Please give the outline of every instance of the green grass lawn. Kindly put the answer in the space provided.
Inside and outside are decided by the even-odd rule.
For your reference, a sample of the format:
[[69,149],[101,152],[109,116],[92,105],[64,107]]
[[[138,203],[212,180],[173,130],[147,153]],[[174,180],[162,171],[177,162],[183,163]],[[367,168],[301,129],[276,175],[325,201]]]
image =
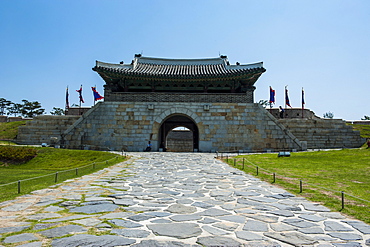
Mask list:
[[[0,163],[0,202],[3,201],[12,199],[20,195],[28,193],[34,190],[45,188],[68,179],[91,173],[101,169],[123,161],[125,158],[121,156],[107,152],[84,150],[75,150],[48,148],[37,148],[38,152],[36,157],[24,164],[10,164]],[[18,194],[18,180],[27,180],[25,181],[21,181],[21,193]],[[44,176],[37,179],[29,179],[32,178],[39,177]],[[17,149],[21,147],[13,147]],[[55,175],[57,171],[59,175]],[[13,183],[9,185],[3,185]]]
[[15,139],[18,133],[18,127],[26,124],[26,121],[18,121],[14,122],[10,122],[0,123],[0,140],[11,140]]
[[[278,158],[276,153],[247,155],[243,156],[237,156],[236,168],[242,169],[242,160],[245,159],[244,172],[257,176],[257,165],[259,173],[257,177],[266,181],[273,182],[273,173],[276,174],[275,184],[284,188],[293,193],[307,198],[312,201],[319,202],[335,211],[340,211],[348,215],[364,221],[370,224],[370,149],[350,149],[326,151],[308,152],[291,153],[291,157],[282,157]],[[341,191],[344,191],[345,201],[345,205],[343,211],[341,201]],[[302,180],[303,190],[300,194],[299,180]],[[230,158],[228,163],[234,166],[234,158]],[[363,199],[359,201],[356,197]]]

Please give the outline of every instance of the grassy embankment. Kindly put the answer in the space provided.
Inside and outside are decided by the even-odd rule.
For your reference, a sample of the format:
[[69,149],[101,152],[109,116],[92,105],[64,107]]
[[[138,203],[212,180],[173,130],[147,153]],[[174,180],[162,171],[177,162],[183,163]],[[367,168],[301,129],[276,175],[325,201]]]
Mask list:
[[[326,151],[310,152],[291,153],[291,157],[282,157],[278,158],[276,153],[260,154],[237,156],[235,161],[236,167],[265,181],[273,183],[273,173],[275,173],[275,185],[280,186],[292,193],[322,204],[333,210],[338,211],[368,223],[370,223],[370,149],[363,148],[359,149],[350,149]],[[234,164],[234,158],[229,158],[228,163],[233,166]],[[342,190],[344,193],[344,210],[342,207]],[[300,180],[302,180],[302,193],[300,193]],[[258,165],[258,176],[256,170]],[[243,157],[244,159],[244,170],[243,167]]]
[[[347,124],[353,126],[353,129],[359,131],[360,131],[360,133],[361,137],[366,138],[370,138],[370,125],[356,124]],[[367,146],[365,143],[364,146],[366,145]]]
[[[124,161],[125,158],[119,155],[107,152],[83,150],[74,150],[47,148],[34,148],[4,145],[0,147],[0,201],[9,200],[32,191],[45,188],[68,179],[77,177],[94,172],[117,163]],[[20,193],[18,193],[18,182],[20,179]]]
[[11,141],[15,139],[18,133],[18,127],[26,124],[26,121],[15,121],[17,122],[12,122],[0,123],[0,145],[12,145],[15,144]]

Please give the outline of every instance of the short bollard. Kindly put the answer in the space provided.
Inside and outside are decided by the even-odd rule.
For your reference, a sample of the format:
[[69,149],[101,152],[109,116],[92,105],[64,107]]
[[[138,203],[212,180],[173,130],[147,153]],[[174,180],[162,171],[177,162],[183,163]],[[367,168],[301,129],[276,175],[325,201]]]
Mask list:
[[55,177],[55,183],[57,183],[58,179],[58,172],[56,172]]
[[236,159],[234,157],[234,167],[236,167]]
[[276,175],[277,174],[273,173],[273,183],[277,182],[276,181]]
[[298,193],[302,193],[303,191],[303,184],[301,179],[300,182],[300,192]]
[[256,173],[258,177],[259,171],[259,167],[257,165],[256,169]]
[[21,192],[21,182],[22,181],[18,180],[18,194],[22,193]]
[[228,162],[228,154],[226,157],[226,161]]
[[342,190],[341,195],[342,202],[342,206],[341,210],[345,209],[344,208],[344,193]]
[[245,159],[245,158],[243,158],[242,168],[244,171]]

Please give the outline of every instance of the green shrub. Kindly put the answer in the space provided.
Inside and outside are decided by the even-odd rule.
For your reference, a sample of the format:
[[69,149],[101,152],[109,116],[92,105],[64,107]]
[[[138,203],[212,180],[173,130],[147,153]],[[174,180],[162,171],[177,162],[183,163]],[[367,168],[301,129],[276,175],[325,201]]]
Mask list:
[[15,164],[27,162],[33,158],[37,155],[37,150],[32,148],[23,147],[7,146],[0,146],[0,162],[7,163]]

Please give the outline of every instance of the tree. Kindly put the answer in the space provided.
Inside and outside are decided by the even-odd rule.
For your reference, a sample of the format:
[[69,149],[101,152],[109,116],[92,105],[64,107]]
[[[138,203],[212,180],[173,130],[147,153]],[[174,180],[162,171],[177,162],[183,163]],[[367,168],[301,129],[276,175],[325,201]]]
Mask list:
[[42,115],[44,112],[46,110],[41,108],[41,104],[38,102],[37,101],[31,102],[27,100],[22,100],[23,103],[21,108],[21,112],[22,116],[32,118],[35,116],[40,115]]
[[366,115],[364,116],[365,117],[360,119],[362,120],[370,120],[370,117]]
[[12,102],[7,100],[4,98],[0,98],[0,115],[5,115],[6,113],[7,108],[12,104]]
[[63,109],[55,107],[53,107],[53,110],[49,113],[52,115],[64,115],[65,113]]
[[21,114],[21,111],[22,105],[17,103],[11,103],[13,104],[9,107],[8,108],[8,112],[7,114],[9,115],[14,114],[15,117],[18,117],[16,116]]
[[268,106],[269,102],[268,100],[259,100],[258,104],[259,103],[260,104],[265,108]]
[[324,114],[323,113],[323,117],[329,119],[333,119],[334,117],[334,113],[333,113],[329,111],[330,112],[328,112]]

